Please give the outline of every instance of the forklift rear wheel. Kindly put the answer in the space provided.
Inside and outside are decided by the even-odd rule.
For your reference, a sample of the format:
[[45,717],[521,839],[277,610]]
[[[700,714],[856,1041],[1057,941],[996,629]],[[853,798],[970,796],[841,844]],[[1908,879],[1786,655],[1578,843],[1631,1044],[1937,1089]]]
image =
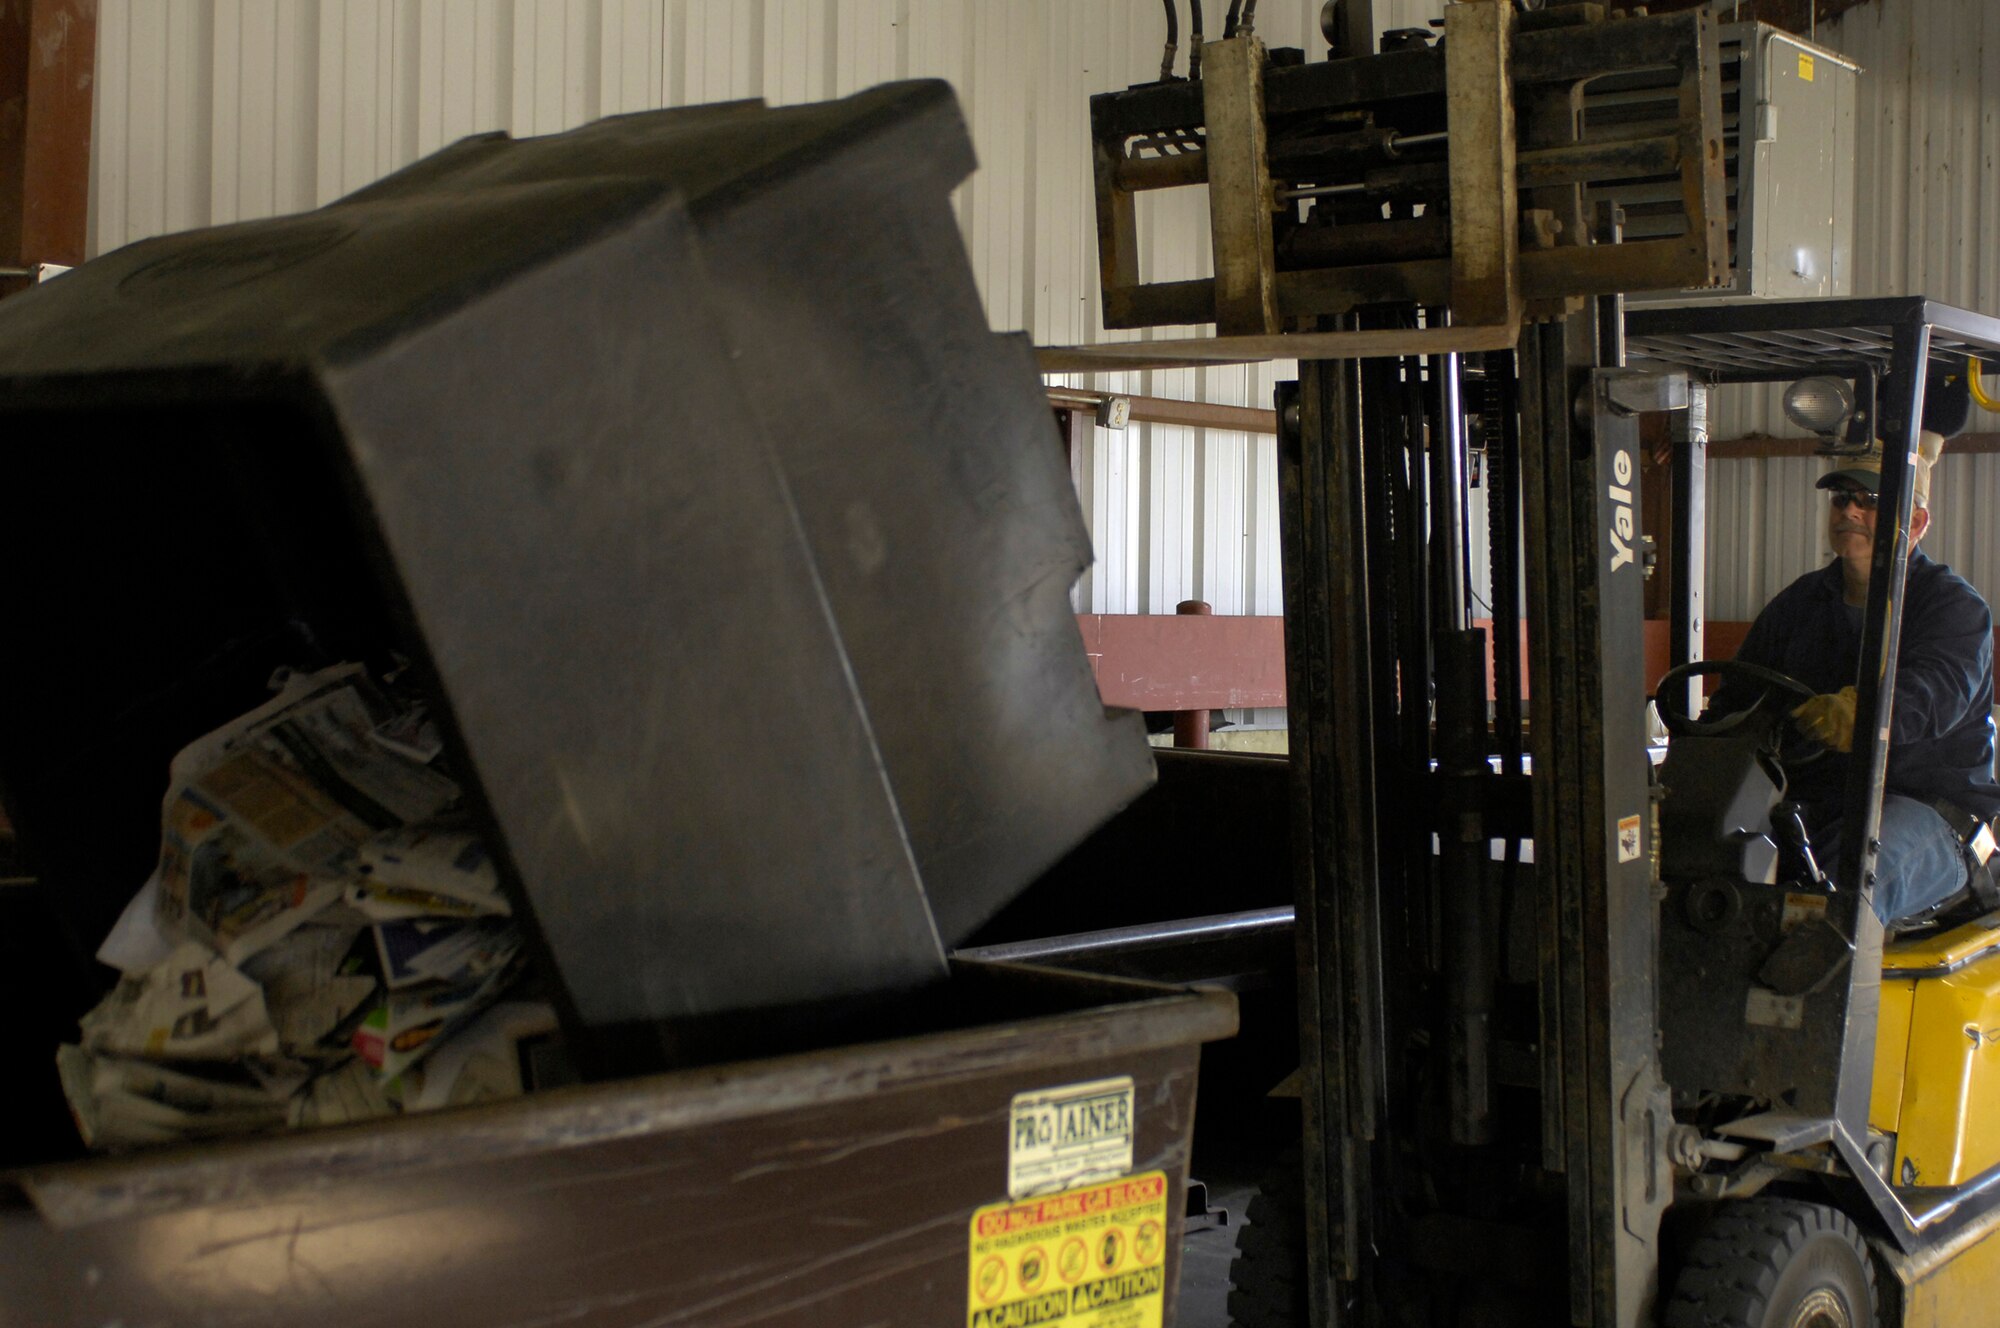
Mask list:
[[1856,1226],[1837,1209],[1809,1202],[1763,1197],[1725,1204],[1690,1245],[1665,1316],[1665,1328],[1877,1328],[1877,1276]]
[[1307,1322],[1306,1291],[1307,1287],[1302,1145],[1288,1146],[1265,1172],[1246,1206],[1236,1259],[1230,1270],[1232,1285],[1227,1304],[1232,1328],[1294,1328]]

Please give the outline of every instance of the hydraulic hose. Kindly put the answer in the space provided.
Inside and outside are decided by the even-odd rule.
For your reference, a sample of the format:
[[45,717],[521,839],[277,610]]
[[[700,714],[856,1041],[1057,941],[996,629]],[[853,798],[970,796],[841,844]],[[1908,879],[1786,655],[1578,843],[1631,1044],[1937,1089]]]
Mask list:
[[1178,19],[1174,0],[1162,0],[1166,18],[1167,34],[1160,71],[1160,82],[1168,81],[1174,77],[1174,66],[1178,45]]
[[1975,354],[1968,356],[1968,384],[1972,398],[1983,409],[1994,412],[2000,412],[2000,400],[1988,395],[1982,380],[1981,358]]
[[1201,73],[1203,35],[1203,18],[1201,0],[1189,0],[1190,9],[1189,81],[1199,81]]

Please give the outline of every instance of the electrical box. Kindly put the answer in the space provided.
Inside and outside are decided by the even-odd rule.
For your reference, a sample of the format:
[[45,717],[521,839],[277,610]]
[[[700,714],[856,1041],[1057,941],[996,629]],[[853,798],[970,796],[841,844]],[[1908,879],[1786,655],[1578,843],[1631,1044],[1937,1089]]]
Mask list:
[[[1764,23],[1739,23],[1721,27],[1731,281],[1717,288],[1629,295],[1629,306],[1848,296],[1852,293],[1852,250],[1855,216],[1856,96],[1859,67],[1846,57]],[[1643,236],[1657,183],[1649,181],[1592,190],[1591,201],[1615,201],[1626,209],[1626,236]],[[1643,88],[1595,88],[1585,97],[1586,124],[1630,118],[1647,100]]]

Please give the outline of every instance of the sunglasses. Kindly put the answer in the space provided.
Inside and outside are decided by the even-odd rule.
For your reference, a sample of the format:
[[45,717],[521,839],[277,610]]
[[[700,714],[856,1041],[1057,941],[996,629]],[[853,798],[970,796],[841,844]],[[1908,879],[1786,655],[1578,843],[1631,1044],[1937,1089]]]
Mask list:
[[1835,510],[1843,510],[1851,506],[1861,511],[1871,512],[1876,510],[1878,503],[1878,494],[1849,489],[1835,489],[1830,492],[1830,502]]

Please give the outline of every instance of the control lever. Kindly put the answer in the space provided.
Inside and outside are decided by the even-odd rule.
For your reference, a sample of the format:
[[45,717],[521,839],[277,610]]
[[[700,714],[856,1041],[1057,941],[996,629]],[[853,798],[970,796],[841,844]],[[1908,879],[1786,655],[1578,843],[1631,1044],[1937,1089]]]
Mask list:
[[1782,828],[1804,862],[1810,882],[1818,888],[1827,888],[1828,880],[1817,862],[1799,803],[1783,802],[1774,809],[1776,825]]

